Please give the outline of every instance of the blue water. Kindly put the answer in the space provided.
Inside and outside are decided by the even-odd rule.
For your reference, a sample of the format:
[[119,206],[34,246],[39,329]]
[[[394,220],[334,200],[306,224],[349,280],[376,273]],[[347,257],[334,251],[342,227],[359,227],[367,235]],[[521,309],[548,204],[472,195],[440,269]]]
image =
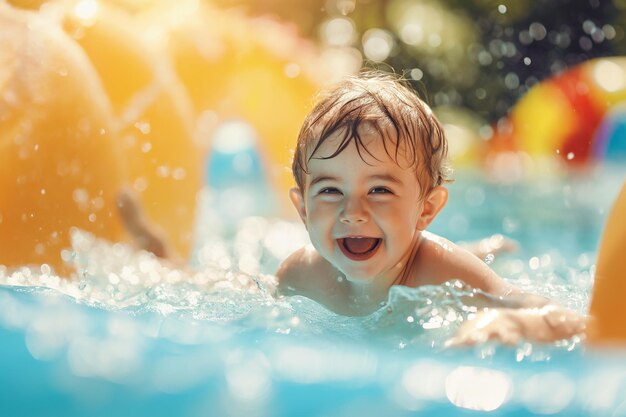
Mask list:
[[[145,253],[135,253],[125,245],[101,241],[81,232],[75,232],[72,259],[80,272],[73,280],[58,279],[45,265],[0,272],[0,416],[332,416],[431,415],[435,416],[514,415],[626,416],[626,350],[603,351],[588,349],[579,338],[546,345],[523,344],[508,348],[492,343],[466,349],[446,349],[443,344],[466,314],[456,297],[469,289],[454,281],[443,286],[415,289],[393,288],[388,305],[367,318],[339,317],[304,297],[276,299],[271,296],[271,275],[282,258],[307,240],[300,224],[266,217],[248,216],[224,222],[219,213],[219,192],[205,193],[194,258],[188,271],[172,269]],[[521,250],[489,260],[495,270],[521,287],[551,297],[581,313],[587,313],[597,247],[606,214],[626,175],[625,168],[604,166],[584,172],[547,175],[508,185],[493,183],[474,170],[458,172],[449,203],[431,229],[454,240],[467,241],[500,232],[517,240]]]

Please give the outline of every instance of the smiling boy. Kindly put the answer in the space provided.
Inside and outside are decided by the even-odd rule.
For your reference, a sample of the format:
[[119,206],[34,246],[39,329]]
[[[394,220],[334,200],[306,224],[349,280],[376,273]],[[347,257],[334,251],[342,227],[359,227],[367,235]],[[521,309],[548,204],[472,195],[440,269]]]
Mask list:
[[449,192],[443,185],[448,181],[450,170],[446,164],[447,142],[441,125],[427,105],[405,84],[393,76],[375,73],[348,78],[323,95],[305,121],[299,135],[292,168],[297,186],[290,190],[290,197],[309,234],[311,243],[292,254],[283,262],[277,274],[279,292],[287,295],[300,294],[315,300],[340,314],[361,315],[375,311],[387,300],[389,288],[395,284],[412,287],[441,284],[452,279],[460,279],[470,286],[492,295],[499,307],[481,311],[475,320],[465,323],[453,344],[470,344],[490,339],[513,343],[525,338],[546,341],[569,337],[584,330],[584,318],[541,297],[523,293],[500,277],[473,253],[425,230],[446,204]]

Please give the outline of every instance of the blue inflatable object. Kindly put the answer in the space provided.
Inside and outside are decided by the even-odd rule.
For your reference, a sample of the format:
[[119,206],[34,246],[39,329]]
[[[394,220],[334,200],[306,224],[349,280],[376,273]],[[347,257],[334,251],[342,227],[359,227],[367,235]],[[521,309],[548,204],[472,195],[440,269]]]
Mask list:
[[220,215],[226,220],[235,221],[243,217],[253,215],[267,215],[274,212],[276,203],[267,179],[267,170],[258,151],[258,141],[256,133],[250,124],[242,120],[231,120],[223,123],[216,129],[212,139],[212,145],[206,163],[206,183],[211,193],[214,205]]
[[613,162],[622,161],[626,161],[626,106],[622,106],[615,109],[605,117],[597,132],[593,147],[593,153],[597,159]]

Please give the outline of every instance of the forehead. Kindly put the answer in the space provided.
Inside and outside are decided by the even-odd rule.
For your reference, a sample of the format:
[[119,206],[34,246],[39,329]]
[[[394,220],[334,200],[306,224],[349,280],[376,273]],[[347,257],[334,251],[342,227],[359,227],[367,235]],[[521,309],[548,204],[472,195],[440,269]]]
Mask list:
[[414,149],[409,146],[406,140],[402,140],[390,125],[367,122],[357,126],[353,133],[348,127],[343,127],[328,135],[323,141],[319,139],[307,149],[308,166],[312,167],[316,161],[329,161],[336,158],[343,159],[357,159],[366,164],[373,166],[391,162],[403,169],[416,168],[417,160]]
[[403,152],[403,145],[397,146],[396,142],[387,144],[378,131],[372,128],[368,129],[365,128],[359,132],[359,139],[353,138],[346,139],[345,132],[338,131],[329,136],[316,150],[309,160],[306,184],[308,184],[314,179],[320,176],[329,176],[345,178],[352,177],[393,175],[395,177],[404,177],[408,182],[416,178],[416,170]]

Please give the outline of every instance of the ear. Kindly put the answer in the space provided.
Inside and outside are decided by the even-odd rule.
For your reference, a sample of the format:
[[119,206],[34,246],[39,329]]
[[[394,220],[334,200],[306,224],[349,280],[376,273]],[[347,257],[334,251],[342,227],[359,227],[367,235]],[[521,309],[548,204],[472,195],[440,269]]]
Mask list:
[[433,221],[445,205],[448,199],[448,190],[442,186],[434,187],[425,198],[423,204],[423,209],[417,224],[417,228],[420,230],[425,230],[428,225]]
[[301,191],[298,187],[292,187],[289,191],[289,196],[301,219],[306,226],[306,209],[303,195]]

